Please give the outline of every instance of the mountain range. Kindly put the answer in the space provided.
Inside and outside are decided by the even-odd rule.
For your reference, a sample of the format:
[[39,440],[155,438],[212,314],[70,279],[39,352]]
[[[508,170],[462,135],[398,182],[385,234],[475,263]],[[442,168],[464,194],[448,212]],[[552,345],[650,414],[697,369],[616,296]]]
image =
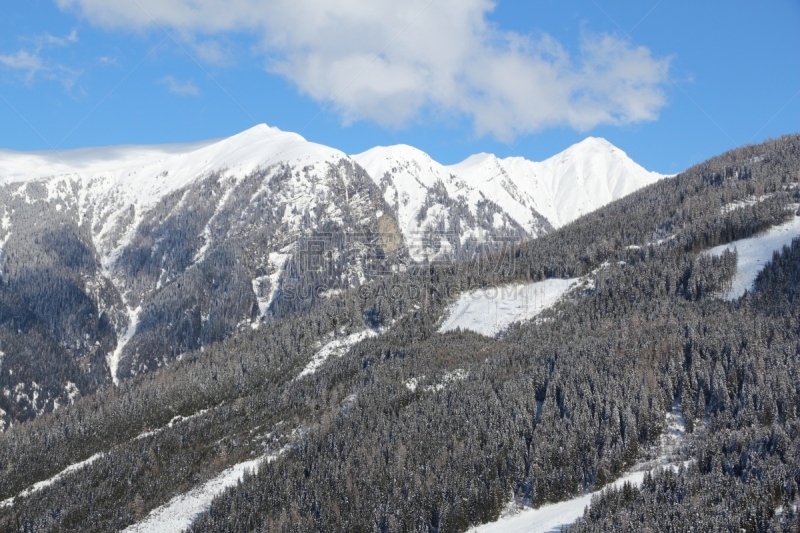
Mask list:
[[800,526],[800,386],[800,134],[733,149],[665,180],[644,172],[639,190],[582,214],[636,183],[624,169],[637,167],[605,142],[592,138],[541,164],[481,155],[449,168],[408,147],[380,148],[354,157],[307,142],[296,136],[261,127],[227,140],[191,146],[89,150],[55,155],[9,154],[15,172],[0,189],[3,259],[0,304],[0,531],[420,531],[634,531],[796,531]]
[[541,163],[480,153],[456,165],[443,165],[411,146],[378,147],[353,156],[262,124],[226,139],[190,144],[155,146],[126,146],[51,152],[0,152],[0,255],[3,302],[0,318],[0,349],[5,353],[0,374],[0,427],[35,416],[109,383],[140,374],[232,334],[310,305],[309,300],[362,283],[374,277],[430,261],[462,259],[513,242],[537,237],[664,177],[645,170],[604,139],[590,138]]

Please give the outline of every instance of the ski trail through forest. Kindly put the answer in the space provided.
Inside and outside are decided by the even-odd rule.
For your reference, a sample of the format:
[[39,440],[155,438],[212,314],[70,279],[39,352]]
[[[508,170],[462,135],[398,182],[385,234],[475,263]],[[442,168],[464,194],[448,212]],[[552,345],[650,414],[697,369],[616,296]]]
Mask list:
[[592,497],[599,494],[607,487],[620,488],[626,483],[638,486],[642,484],[645,474],[660,468],[677,469],[682,457],[682,452],[686,439],[685,423],[680,402],[676,401],[666,416],[666,422],[655,458],[641,460],[628,472],[599,491],[584,494],[570,500],[544,505],[536,509],[521,505],[516,502],[510,502],[497,521],[489,523],[470,529],[470,533],[556,533],[578,520],[592,501]]

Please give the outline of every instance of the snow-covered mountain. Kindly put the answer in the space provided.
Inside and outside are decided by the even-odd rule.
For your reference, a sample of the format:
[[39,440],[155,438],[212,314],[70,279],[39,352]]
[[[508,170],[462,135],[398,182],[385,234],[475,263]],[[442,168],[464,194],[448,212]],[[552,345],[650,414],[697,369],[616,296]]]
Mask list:
[[634,162],[622,151],[603,139],[591,137],[542,162],[533,162],[520,157],[500,159],[490,154],[477,154],[456,165],[444,166],[432,160],[427,154],[408,146],[378,147],[353,157],[382,188],[386,201],[393,205],[400,216],[402,230],[412,233],[439,215],[441,209],[419,218],[420,209],[426,205],[436,205],[436,197],[444,194],[457,201],[463,202],[473,214],[481,202],[490,202],[502,210],[496,221],[497,226],[510,221],[520,225],[531,237],[542,234],[548,225],[557,228],[660,179],[662,175],[646,170]]
[[[339,151],[306,141],[299,135],[260,125],[227,139],[199,143],[156,146],[128,146],[55,152],[20,152],[0,151],[0,183],[7,185],[17,183],[15,194],[29,203],[40,198],[28,196],[26,189],[30,183],[40,183],[46,191],[47,200],[59,210],[59,205],[75,209],[79,220],[91,222],[93,241],[101,254],[104,266],[110,267],[117,254],[130,240],[146,214],[172,193],[186,188],[216,173],[223,184],[220,193],[229,195],[233,186],[258,169],[281,165],[296,168],[309,168],[308,176],[313,179],[325,174],[327,164],[336,165],[347,156]],[[307,203],[294,201],[294,208],[308,208]],[[310,168],[319,163],[323,163],[319,168]],[[221,208],[226,201],[218,201]]]
[[[0,149],[0,185],[17,184],[16,195],[24,195],[27,183],[40,182],[46,188],[48,201],[73,203],[80,220],[91,217],[93,239],[107,267],[141,222],[144,214],[168,195],[216,172],[237,182],[257,169],[280,165],[301,168],[317,165],[315,177],[344,160],[351,160],[365,169],[395,212],[402,235],[410,241],[430,227],[446,233],[456,230],[450,225],[454,205],[468,209],[467,219],[482,214],[493,228],[508,227],[534,237],[561,226],[664,177],[644,169],[604,139],[591,137],[544,161],[535,162],[519,157],[500,159],[490,154],[476,154],[457,164],[445,167],[418,149],[405,145],[374,148],[351,158],[340,151],[307,141],[299,135],[260,125],[231,138],[197,143],[154,146],[126,146],[53,152],[14,152]],[[481,223],[474,220],[459,230],[461,238],[479,237]],[[305,210],[314,203],[311,194],[292,206]],[[415,250],[414,259],[425,257],[423,250]]]
[[[5,346],[17,346],[49,355],[42,368],[60,367],[62,378],[44,384],[42,375],[0,374],[0,388],[9,391],[17,410],[35,413],[106,383],[135,375],[248,327],[307,306],[306,300],[442,254],[465,258],[490,243],[538,237],[662,177],[644,170],[603,139],[588,139],[543,162],[481,154],[447,167],[411,146],[379,147],[354,156],[306,140],[299,135],[260,125],[226,139],[184,145],[110,147],[48,153],[0,151],[0,262],[2,273],[0,303],[13,311],[0,312],[0,342],[4,369],[22,368],[24,349],[8,351]],[[301,287],[317,286],[313,295]]]

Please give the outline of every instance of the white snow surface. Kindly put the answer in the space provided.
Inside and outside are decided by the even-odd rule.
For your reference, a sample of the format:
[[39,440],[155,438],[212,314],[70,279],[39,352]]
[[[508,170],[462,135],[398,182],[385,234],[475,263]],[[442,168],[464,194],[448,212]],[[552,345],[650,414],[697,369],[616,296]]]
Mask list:
[[[602,491],[592,492],[573,499],[553,504],[544,505],[537,509],[527,507],[518,513],[491,523],[485,524],[469,530],[472,533],[553,533],[560,532],[564,526],[568,526],[584,515],[584,509],[590,505],[592,497]],[[645,471],[637,471],[622,477],[608,486],[619,487],[626,482],[636,485],[640,485],[644,478]]]
[[299,379],[305,376],[315,373],[325,362],[330,356],[342,357],[347,351],[351,347],[365,339],[377,336],[382,332],[378,329],[369,329],[360,331],[341,338],[335,339],[327,343],[317,352],[299,375],[294,379]]
[[70,465],[62,471],[49,479],[38,482],[23,491],[15,497],[9,498],[0,502],[0,508],[12,506],[16,498],[27,497],[55,483],[61,479],[86,467],[101,457],[104,453],[98,453],[83,461]]
[[415,220],[422,206],[426,191],[440,181],[451,197],[465,199],[473,213],[477,202],[487,198],[500,206],[527,231],[537,235],[537,228],[531,208],[546,218],[556,229],[615,200],[666,177],[646,170],[634,162],[622,151],[603,139],[591,137],[542,162],[535,162],[519,157],[500,159],[490,154],[477,154],[455,165],[445,166],[438,163],[425,153],[406,145],[374,148],[351,157],[364,168],[378,185],[389,175],[385,197],[390,204],[397,206],[401,230],[407,235],[426,225]]
[[720,208],[720,214],[726,214],[742,208],[755,205],[768,199],[771,195],[762,195],[757,197],[752,195],[743,200],[738,200],[725,205]]
[[[463,369],[455,369],[454,371],[445,373],[442,377],[442,381],[434,385],[427,386],[425,389],[426,392],[433,392],[440,391],[446,388],[450,383],[466,379],[470,373]],[[414,380],[414,385],[413,389],[409,386],[409,382],[406,382],[406,387],[415,392],[418,380]]]
[[346,157],[342,152],[307,141],[299,135],[260,124],[229,138],[198,143],[150,146],[121,146],[48,152],[20,152],[0,150],[0,184],[29,181],[58,176],[74,176],[83,179],[110,179],[109,185],[118,189],[135,192],[138,201],[157,201],[167,193],[188,184],[202,174],[225,168],[239,176],[247,174],[258,167],[284,161],[299,162]]
[[749,238],[736,241],[707,250],[705,254],[713,256],[720,255],[726,250],[738,252],[737,268],[734,277],[731,288],[722,298],[729,300],[736,300],[746,292],[751,290],[758,275],[764,267],[772,259],[774,251],[779,251],[785,246],[790,245],[793,239],[800,236],[800,217],[796,216],[787,222],[771,228],[761,234]]
[[286,263],[291,258],[291,254],[283,253],[273,252],[269,254],[268,263],[268,267],[271,272],[270,274],[253,279],[252,284],[253,290],[256,297],[259,309],[259,320],[252,325],[256,328],[260,322],[267,314],[270,306],[278,289],[278,285]]
[[558,302],[564,294],[579,282],[578,278],[572,279],[550,279],[540,282],[525,284],[517,284],[476,290],[461,294],[458,300],[447,309],[446,318],[439,330],[440,333],[461,329],[468,330],[490,337],[497,335],[513,323],[532,319]]
[[141,305],[135,309],[128,308],[128,313],[129,323],[124,333],[119,338],[115,350],[107,355],[106,360],[114,384],[118,385],[119,381],[117,375],[118,368],[121,358],[123,349],[133,337],[138,326],[139,316],[141,312]]
[[122,533],[156,533],[179,532],[187,528],[198,516],[209,508],[213,499],[230,487],[236,486],[243,478],[245,471],[256,472],[262,461],[272,462],[278,455],[274,455],[266,457],[244,462],[232,466],[204,484],[174,498],[164,505],[154,510],[141,522],[132,525],[125,529]]

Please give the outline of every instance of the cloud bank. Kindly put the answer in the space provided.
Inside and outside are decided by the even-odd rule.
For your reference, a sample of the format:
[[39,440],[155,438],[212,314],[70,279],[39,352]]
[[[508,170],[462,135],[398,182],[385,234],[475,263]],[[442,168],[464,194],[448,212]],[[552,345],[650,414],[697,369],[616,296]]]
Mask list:
[[613,35],[584,35],[579,53],[570,55],[560,42],[547,35],[523,35],[496,27],[487,18],[495,6],[492,0],[274,0],[56,0],[61,8],[76,11],[96,25],[109,29],[147,31],[160,28],[170,31],[209,61],[225,61],[223,39],[242,32],[254,37],[267,69],[292,81],[302,93],[338,111],[346,122],[370,120],[389,127],[402,127],[425,113],[470,117],[478,135],[491,135],[506,142],[522,134],[563,125],[583,132],[601,124],[619,125],[655,120],[666,102],[663,89],[669,78],[669,58],[655,58],[648,49]]

